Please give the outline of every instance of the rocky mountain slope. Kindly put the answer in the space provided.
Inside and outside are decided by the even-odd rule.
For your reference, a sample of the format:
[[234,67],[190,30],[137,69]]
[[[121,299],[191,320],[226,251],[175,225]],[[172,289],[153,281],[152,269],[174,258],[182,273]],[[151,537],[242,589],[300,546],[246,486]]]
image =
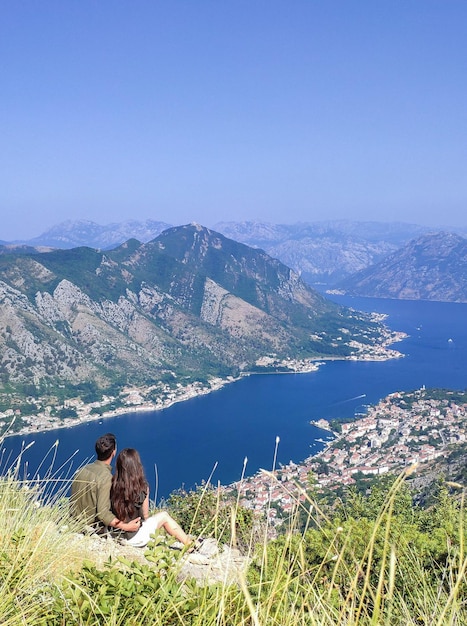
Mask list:
[[133,239],[115,249],[105,252],[83,247],[38,253],[0,254],[0,385],[4,390],[21,385],[32,394],[45,394],[50,387],[64,389],[63,394],[73,394],[73,388],[90,382],[103,389],[128,383],[147,384],[162,380],[203,380],[208,376],[234,374],[253,368],[261,358],[293,359],[357,353],[361,346],[385,341],[381,325],[367,315],[343,308],[327,300],[305,284],[294,271],[260,250],[253,249],[200,226],[194,224],[166,230],[154,240],[145,244]]
[[452,233],[438,233],[424,236],[411,242],[379,263],[356,274],[338,285],[339,290],[347,294],[354,295],[387,298],[415,299],[457,302],[467,302],[467,239]]

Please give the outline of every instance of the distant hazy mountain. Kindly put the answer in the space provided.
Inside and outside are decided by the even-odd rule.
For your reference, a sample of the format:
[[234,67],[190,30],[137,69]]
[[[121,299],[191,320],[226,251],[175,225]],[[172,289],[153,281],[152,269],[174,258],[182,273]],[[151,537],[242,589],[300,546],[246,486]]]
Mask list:
[[[303,279],[311,285],[318,284],[332,285],[349,276],[378,262],[410,241],[424,234],[435,231],[419,225],[403,223],[360,222],[341,220],[290,224],[277,224],[258,222],[220,222],[214,226],[214,230],[230,238],[253,247],[262,249],[299,273]],[[102,226],[91,221],[79,220],[62,222],[33,240],[18,242],[25,245],[60,248],[87,246],[103,250],[112,249],[133,237],[146,244],[172,225],[152,220],[140,221],[134,220]],[[467,234],[458,229],[460,235]]]
[[[302,278],[310,284],[321,283],[332,284],[380,260],[412,239],[429,230],[414,224],[341,221],[335,221],[289,224],[275,224],[259,222],[219,222],[213,229],[230,238],[255,248],[260,248],[301,274]],[[58,248],[71,248],[79,246],[88,246],[102,250],[113,248],[133,237],[146,244],[171,225],[151,220],[140,222],[135,220],[103,226],[86,220],[64,222],[55,226],[38,237],[21,243],[31,246],[48,246]]]
[[114,248],[131,238],[135,238],[144,243],[155,238],[164,230],[173,226],[163,222],[151,220],[142,221],[132,220],[104,225],[100,225],[94,222],[86,220],[68,220],[53,227],[39,236],[26,242],[29,246],[46,246],[56,248],[72,248],[82,246],[87,246],[99,249],[107,249]]
[[52,247],[40,246],[34,246],[23,244],[0,243],[0,255],[7,254],[30,254],[40,252],[44,252],[49,251],[53,249]]
[[254,222],[223,222],[215,225],[215,229],[229,237],[255,247],[262,248],[269,254],[301,273],[302,278],[311,284],[324,283],[330,285],[354,273],[375,263],[396,250],[415,237],[429,230],[419,225],[399,223],[357,222],[346,220],[290,224],[277,225]]
[[338,286],[339,290],[352,295],[389,298],[433,300],[456,302],[467,302],[467,239],[455,234],[442,232],[421,237],[411,242],[379,263],[360,272],[343,281]]
[[151,242],[143,243],[133,239],[108,252],[83,247],[39,253],[4,253],[0,258],[0,385],[33,385],[43,393],[51,386],[65,389],[88,380],[103,388],[128,382],[149,384],[166,378],[180,380],[235,373],[253,367],[261,357],[298,358],[353,354],[361,346],[383,341],[382,327],[367,315],[348,310],[328,301],[304,283],[294,271],[265,253],[229,239],[220,234],[197,225],[189,225],[166,230]]

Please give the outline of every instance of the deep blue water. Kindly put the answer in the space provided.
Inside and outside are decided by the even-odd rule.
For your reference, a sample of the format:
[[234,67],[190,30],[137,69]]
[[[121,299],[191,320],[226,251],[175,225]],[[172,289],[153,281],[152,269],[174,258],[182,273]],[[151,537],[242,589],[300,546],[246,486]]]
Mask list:
[[327,435],[309,424],[310,420],[352,416],[365,410],[365,405],[375,403],[390,392],[425,387],[467,388],[467,305],[459,304],[335,297],[333,299],[358,309],[388,313],[387,323],[392,329],[405,331],[411,337],[393,346],[405,354],[405,358],[382,362],[328,362],[315,373],[305,374],[261,375],[246,377],[213,393],[174,405],[163,411],[132,414],[24,437],[9,437],[3,445],[1,466],[3,470],[16,458],[22,446],[35,442],[21,457],[22,472],[30,477],[51,473],[57,476],[70,476],[80,464],[92,458],[95,438],[107,431],[115,432],[120,447],[134,447],[139,450],[152,488],[150,497],[160,499],[181,486],[189,488],[209,478],[214,467],[213,482],[229,483],[241,477],[245,457],[249,458],[245,473],[252,474],[261,468],[272,468],[276,437],[280,437],[277,462],[301,461],[322,446],[316,439]]

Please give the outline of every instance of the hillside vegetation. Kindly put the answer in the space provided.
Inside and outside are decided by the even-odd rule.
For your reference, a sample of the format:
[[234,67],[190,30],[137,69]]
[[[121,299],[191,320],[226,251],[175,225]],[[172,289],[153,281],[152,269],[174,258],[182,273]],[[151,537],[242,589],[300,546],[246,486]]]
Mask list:
[[[284,534],[270,542],[267,524],[259,519],[252,528],[235,501],[221,502],[213,491],[200,490],[187,498],[188,510],[179,499],[174,513],[191,512],[192,533],[207,533],[235,545],[238,530],[241,534],[241,548],[251,561],[248,570],[235,581],[201,585],[189,580],[181,581],[178,575],[183,557],[156,538],[143,553],[146,559],[100,562],[99,552],[86,550],[86,540],[75,532],[68,518],[66,497],[46,498],[47,480],[23,482],[12,472],[0,481],[0,508],[4,531],[0,535],[0,623],[10,626],[100,625],[105,624],[184,626],[279,625],[283,626],[310,625],[454,626],[467,623],[465,603],[467,556],[465,552],[466,522],[463,498],[454,497],[440,484],[429,509],[416,507],[403,477],[375,483],[368,493],[349,491],[340,506],[330,507],[311,491],[298,501]],[[211,525],[206,528],[206,511]],[[249,540],[244,531],[250,527]]]

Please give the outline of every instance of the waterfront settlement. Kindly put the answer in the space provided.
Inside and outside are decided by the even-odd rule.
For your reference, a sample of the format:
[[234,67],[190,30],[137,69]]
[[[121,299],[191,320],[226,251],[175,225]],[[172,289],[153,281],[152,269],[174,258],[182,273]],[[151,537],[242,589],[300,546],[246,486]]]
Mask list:
[[[310,457],[300,464],[292,463],[267,471],[261,471],[228,487],[227,493],[236,493],[240,504],[261,514],[266,512],[272,525],[280,523],[297,509],[297,504],[306,500],[305,492],[312,486],[319,491],[335,492],[356,483],[359,478],[377,476],[389,473],[400,473],[407,467],[415,468],[444,455],[455,446],[461,445],[467,441],[467,392],[444,390],[428,390],[424,388],[411,392],[399,392],[389,395],[374,406],[368,407],[366,415],[344,423],[333,422],[333,432],[329,431],[327,444],[322,451]],[[318,420],[314,425],[323,429],[331,429],[326,420]]]

